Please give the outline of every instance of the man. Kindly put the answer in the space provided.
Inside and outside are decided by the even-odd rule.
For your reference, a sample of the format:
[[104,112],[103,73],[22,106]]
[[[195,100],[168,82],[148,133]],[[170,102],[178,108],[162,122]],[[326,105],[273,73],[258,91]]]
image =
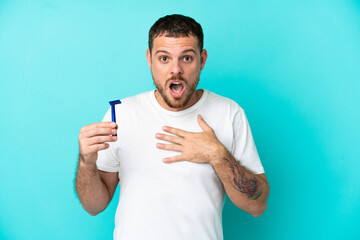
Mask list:
[[111,121],[110,110],[105,116],[103,122],[91,124],[82,128],[79,135],[80,154],[76,182],[76,190],[82,205],[86,211],[93,215],[100,213],[108,206],[119,182],[120,188],[120,197],[115,219],[114,239],[222,239],[222,212],[225,191],[230,199],[236,206],[257,217],[265,211],[269,188],[251,133],[244,111],[233,101],[202,89],[196,90],[201,72],[207,59],[207,52],[203,47],[203,34],[201,26],[191,18],[180,15],[170,15],[159,19],[151,28],[149,34],[149,48],[146,53],[147,59],[157,90],[143,93],[136,96],[123,99],[122,104],[116,105],[117,125]]

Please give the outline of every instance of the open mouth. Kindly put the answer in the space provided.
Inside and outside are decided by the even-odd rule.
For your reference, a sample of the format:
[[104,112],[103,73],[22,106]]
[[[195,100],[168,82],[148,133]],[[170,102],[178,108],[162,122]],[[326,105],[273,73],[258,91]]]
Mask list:
[[184,84],[180,81],[172,81],[169,86],[171,95],[175,98],[180,98],[182,95],[185,89],[185,88]]

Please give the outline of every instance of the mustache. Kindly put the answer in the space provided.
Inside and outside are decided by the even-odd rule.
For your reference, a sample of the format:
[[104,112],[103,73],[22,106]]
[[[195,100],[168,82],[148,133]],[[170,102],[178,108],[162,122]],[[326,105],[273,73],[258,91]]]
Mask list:
[[173,76],[166,81],[180,80],[185,81],[185,79],[180,75],[177,75]]

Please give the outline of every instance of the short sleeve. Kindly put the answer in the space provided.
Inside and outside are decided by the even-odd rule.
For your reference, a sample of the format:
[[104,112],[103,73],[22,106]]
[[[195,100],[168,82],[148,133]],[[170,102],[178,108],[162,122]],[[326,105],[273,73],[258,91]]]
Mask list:
[[[97,168],[102,171],[111,172],[119,172],[120,162],[116,157],[114,154],[113,150],[114,144],[113,142],[109,142],[109,148],[102,150],[98,152],[98,158],[96,162]],[[110,108],[105,115],[102,121],[102,122],[111,121],[111,113]]]
[[236,112],[233,122],[233,139],[232,150],[231,152],[236,160],[240,162],[242,166],[246,167],[248,169],[256,174],[265,173],[259,157],[253,138],[248,121],[244,112],[240,107],[240,110]]

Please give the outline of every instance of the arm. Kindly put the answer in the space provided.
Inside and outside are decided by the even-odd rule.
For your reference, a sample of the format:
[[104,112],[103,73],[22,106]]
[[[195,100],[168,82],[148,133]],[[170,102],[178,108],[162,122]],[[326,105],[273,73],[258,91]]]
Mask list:
[[96,166],[96,162],[98,155],[98,151],[108,148],[110,145],[104,142],[112,142],[118,139],[110,134],[116,134],[115,123],[108,123],[95,123],[82,128],[79,135],[79,144],[80,150],[78,166],[75,182],[75,188],[83,208],[91,215],[96,215],[104,210],[110,202],[114,194],[119,180],[116,171],[115,173],[99,171]]
[[266,202],[269,192],[269,186],[264,174],[257,175],[246,169],[237,162],[231,154],[218,140],[214,132],[199,115],[198,122],[203,131],[199,133],[188,132],[183,130],[170,127],[164,127],[163,130],[176,136],[157,133],[156,138],[170,142],[171,144],[164,144],[158,143],[157,147],[161,149],[181,152],[182,154],[162,160],[166,163],[181,161],[189,161],[199,163],[210,163],[219,177],[223,184],[226,192],[233,203],[240,208],[256,217],[260,216],[266,210]]
[[219,146],[220,150],[222,156],[212,161],[211,163],[215,171],[223,183],[225,190],[231,201],[238,207],[256,217],[260,216],[265,211],[267,204],[267,200],[269,193],[269,186],[265,174],[255,174],[240,165],[226,148],[222,146]]

